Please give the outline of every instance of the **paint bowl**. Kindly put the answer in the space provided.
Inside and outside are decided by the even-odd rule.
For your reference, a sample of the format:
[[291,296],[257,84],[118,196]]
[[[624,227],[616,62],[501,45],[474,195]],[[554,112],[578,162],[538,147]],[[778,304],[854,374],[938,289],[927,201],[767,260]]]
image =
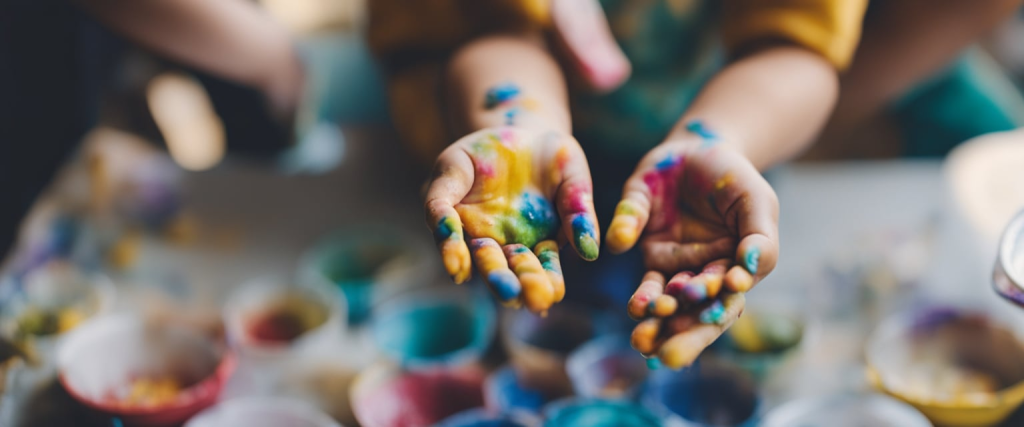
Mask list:
[[652,427],[665,425],[664,421],[651,411],[639,405],[627,401],[572,398],[568,398],[551,403],[544,411],[545,422],[543,426],[550,427]]
[[1012,330],[986,314],[958,308],[935,307],[895,316],[885,321],[870,337],[867,347],[868,379],[877,389],[911,404],[936,424],[952,426],[984,426],[996,424],[1005,418],[1024,402],[1024,364],[1024,344]]
[[293,285],[283,280],[266,278],[255,280],[244,285],[229,298],[224,310],[226,332],[229,342],[240,349],[240,353],[246,357],[278,357],[290,351],[298,352],[340,340],[344,329],[344,308],[342,300],[333,297],[325,287],[315,284]]
[[464,411],[447,418],[437,425],[437,427],[532,427],[539,426],[540,422],[537,418],[518,413],[505,413],[490,411],[483,408],[477,408]]
[[568,357],[566,368],[576,395],[591,398],[618,399],[618,398],[629,399],[636,397],[649,372],[646,359],[631,347],[629,335],[609,335],[596,338],[581,346]]
[[993,275],[993,284],[997,293],[1006,299],[1024,308],[1024,209],[1012,219],[1002,234]]
[[432,425],[465,410],[480,407],[483,403],[482,389],[484,374],[479,368],[472,366],[453,368],[440,367],[414,371],[403,370],[395,365],[382,362],[374,365],[360,373],[354,382],[350,391],[352,407],[358,421],[363,427],[396,427]]
[[234,370],[235,358],[212,339],[194,330],[170,324],[151,324],[134,315],[107,315],[90,321],[72,332],[61,345],[58,356],[59,379],[70,395],[90,409],[105,422],[116,416],[127,426],[160,426],[179,425],[187,419],[215,402],[225,382]]
[[915,409],[903,402],[886,396],[875,394],[858,394],[848,393],[795,400],[772,410],[762,420],[761,427],[823,426],[838,427],[859,427],[863,426],[880,427],[932,427],[931,422]]
[[506,348],[509,354],[510,362],[516,371],[520,382],[526,388],[542,391],[548,395],[558,397],[571,394],[573,389],[566,368],[566,360],[574,350],[598,334],[601,329],[601,319],[592,311],[582,307],[565,304],[558,304],[549,309],[547,317],[542,317],[524,310],[506,310],[502,325]]
[[[43,360],[44,366],[50,365],[56,354],[58,342],[64,335],[88,319],[108,312],[113,306],[116,293],[114,285],[103,275],[86,273],[68,262],[54,261],[30,272],[21,281],[20,291],[7,298],[2,309],[4,333],[18,341],[24,341],[32,353]],[[10,285],[14,282],[7,282],[3,285]]]
[[425,288],[405,293],[387,300],[378,307],[372,325],[373,336],[378,348],[388,357],[409,369],[443,365],[453,366],[478,361],[491,342],[495,332],[495,307],[485,293],[466,287],[446,286]]
[[299,277],[305,280],[315,280],[332,284],[348,304],[348,324],[359,325],[368,320],[374,307],[390,297],[410,289],[431,284],[437,276],[439,263],[429,256],[434,250],[428,241],[416,234],[390,226],[376,225],[365,225],[358,228],[335,232],[319,242],[302,257],[299,269]]
[[530,389],[523,386],[519,380],[516,372],[510,365],[495,371],[487,377],[484,386],[484,395],[487,408],[499,412],[508,412],[515,411],[535,414],[540,412],[544,406],[553,399],[541,391]]
[[759,382],[764,380],[785,360],[796,352],[803,336],[804,322],[794,314],[768,308],[748,308],[743,314],[712,347],[716,356],[736,365],[748,372]]
[[340,425],[328,416],[307,403],[298,400],[276,397],[247,397],[224,401],[202,412],[187,422],[184,427],[340,427]]
[[702,358],[691,368],[680,371],[664,369],[652,373],[645,387],[641,400],[648,408],[676,424],[689,427],[751,427],[757,425],[757,418],[761,400],[753,378],[739,367],[719,360]]

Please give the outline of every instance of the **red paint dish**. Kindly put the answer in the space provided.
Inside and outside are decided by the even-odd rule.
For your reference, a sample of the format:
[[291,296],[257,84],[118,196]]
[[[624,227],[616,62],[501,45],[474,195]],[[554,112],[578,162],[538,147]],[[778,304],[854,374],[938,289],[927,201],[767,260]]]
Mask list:
[[394,366],[380,364],[365,370],[355,381],[350,392],[353,410],[361,426],[368,427],[396,427],[422,425],[433,425],[450,416],[468,409],[483,406],[483,371],[475,367],[465,367],[456,369],[440,368],[423,371],[404,371]]
[[[91,409],[98,418],[106,420],[117,416],[125,426],[155,427],[179,425],[192,416],[215,403],[223,387],[235,368],[235,358],[212,339],[196,331],[181,326],[146,324],[142,318],[130,315],[112,315],[95,319],[74,330],[60,348],[58,356],[59,379],[71,396]],[[139,378],[173,378],[183,386],[174,398],[154,404],[130,404],[118,397]]]

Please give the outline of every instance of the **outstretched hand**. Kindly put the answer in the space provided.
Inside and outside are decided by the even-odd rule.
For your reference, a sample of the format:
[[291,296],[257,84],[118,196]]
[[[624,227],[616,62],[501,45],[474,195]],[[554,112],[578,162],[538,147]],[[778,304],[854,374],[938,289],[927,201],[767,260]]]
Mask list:
[[429,185],[425,205],[428,225],[433,229],[446,269],[457,284],[469,280],[473,264],[502,304],[517,307],[524,305],[531,311],[542,313],[564,297],[565,289],[559,259],[559,241],[569,241],[583,259],[597,259],[600,239],[594,207],[591,176],[585,156],[577,141],[570,136],[554,132],[541,133],[510,126],[483,129],[468,135],[451,145],[438,157],[433,178]]
[[667,141],[647,154],[627,182],[607,234],[608,248],[615,253],[626,251],[639,242],[648,272],[630,301],[628,309],[631,316],[642,320],[633,333],[633,346],[646,355],[657,356],[669,367],[676,368],[688,365],[739,317],[745,304],[743,294],[773,270],[777,259],[778,201],[772,188],[746,158],[719,140],[698,121],[687,124],[691,135],[681,140]]

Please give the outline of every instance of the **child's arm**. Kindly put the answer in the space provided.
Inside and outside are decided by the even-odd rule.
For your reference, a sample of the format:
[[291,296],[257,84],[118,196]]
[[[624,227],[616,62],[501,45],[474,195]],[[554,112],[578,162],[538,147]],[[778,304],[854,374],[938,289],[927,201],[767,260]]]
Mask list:
[[542,312],[564,297],[564,284],[558,257],[560,227],[581,257],[591,260],[598,256],[599,236],[593,204],[589,167],[580,145],[572,138],[565,83],[561,71],[538,36],[508,35],[485,36],[459,49],[450,61],[445,85],[448,116],[455,134],[469,134],[448,147],[438,158],[426,198],[427,224],[434,231],[446,269],[457,284],[468,280],[473,265],[502,303]]

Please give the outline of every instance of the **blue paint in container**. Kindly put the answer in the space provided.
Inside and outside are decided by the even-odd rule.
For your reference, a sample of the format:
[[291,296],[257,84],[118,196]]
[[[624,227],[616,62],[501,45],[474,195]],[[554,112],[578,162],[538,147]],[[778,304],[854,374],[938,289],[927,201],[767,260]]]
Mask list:
[[486,297],[476,292],[438,292],[415,292],[379,306],[372,326],[374,337],[379,348],[386,354],[407,368],[441,365],[454,366],[478,360],[490,343],[494,335],[495,321],[494,307]]
[[695,427],[753,427],[757,425],[757,416],[761,402],[753,378],[736,366],[720,363],[701,362],[688,369],[682,371],[660,370],[652,374],[644,390],[642,400],[645,405],[656,413],[683,425]]
[[489,409],[502,412],[517,411],[532,413],[539,413],[544,405],[551,399],[542,392],[524,387],[518,379],[515,370],[509,366],[496,371],[487,378],[484,387],[485,401]]
[[545,427],[651,427],[664,425],[662,419],[646,408],[627,401],[571,398],[552,403],[544,412],[546,420],[544,424]]

